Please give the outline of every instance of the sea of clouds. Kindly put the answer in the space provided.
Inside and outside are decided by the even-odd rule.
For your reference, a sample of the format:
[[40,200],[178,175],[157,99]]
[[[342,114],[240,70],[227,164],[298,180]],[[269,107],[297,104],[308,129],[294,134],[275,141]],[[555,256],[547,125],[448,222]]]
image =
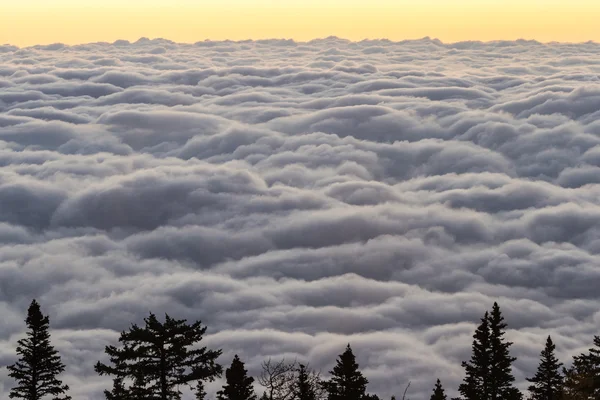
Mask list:
[[[600,44],[543,44],[531,41],[444,44],[436,40],[351,42],[334,37],[303,43],[285,40],[177,44],[165,40],[29,47],[0,46],[0,365],[14,362],[16,342],[23,335],[26,308],[34,296],[50,316],[54,342],[68,367],[64,377],[75,399],[100,399],[111,381],[95,376],[93,364],[104,357],[103,346],[115,343],[119,332],[152,312],[201,321],[208,326],[206,345],[224,349],[220,361],[227,366],[236,352],[254,375],[266,357],[297,358],[326,373],[349,341],[369,382],[369,391],[384,397],[400,393],[411,380],[410,399],[426,398],[438,376],[453,396],[464,374],[459,362],[469,358],[473,329],[481,316],[497,300],[506,315],[519,387],[534,371],[546,336],[551,333],[563,361],[589,346],[600,325]],[[0,397],[4,398],[14,382],[0,373]]]

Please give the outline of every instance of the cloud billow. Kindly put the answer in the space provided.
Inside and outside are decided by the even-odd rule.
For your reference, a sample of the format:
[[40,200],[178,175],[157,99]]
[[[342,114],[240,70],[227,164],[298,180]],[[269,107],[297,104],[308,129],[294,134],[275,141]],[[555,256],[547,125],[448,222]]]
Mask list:
[[[50,315],[56,343],[68,367],[65,379],[77,399],[101,399],[106,380],[95,375],[92,366],[131,322],[139,322],[151,311],[205,322],[209,327],[208,345],[224,348],[223,363],[238,352],[254,374],[265,357],[297,357],[326,372],[349,341],[370,383],[370,390],[385,397],[399,393],[411,379],[411,398],[427,397],[437,376],[452,393],[462,378],[461,361],[467,359],[474,325],[495,300],[503,307],[517,360],[515,373],[522,389],[535,368],[544,337],[551,333],[563,360],[588,345],[597,328],[600,245],[600,113],[599,44],[542,44],[529,41],[444,44],[436,40],[352,42],[329,38],[303,43],[288,41],[202,42],[191,45],[156,40],[64,46],[0,47],[0,309],[5,320],[0,328],[0,360],[11,363],[27,305],[35,296]],[[12,382],[2,377],[0,392],[6,394]]]

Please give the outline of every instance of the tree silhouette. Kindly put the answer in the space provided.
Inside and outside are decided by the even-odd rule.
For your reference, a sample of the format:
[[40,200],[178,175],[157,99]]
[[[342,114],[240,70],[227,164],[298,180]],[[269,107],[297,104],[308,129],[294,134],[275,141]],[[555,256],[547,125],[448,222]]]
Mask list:
[[9,376],[17,381],[17,386],[11,389],[9,397],[31,400],[40,400],[48,396],[55,400],[67,400],[72,398],[66,394],[69,387],[56,377],[66,369],[58,353],[50,343],[49,322],[48,316],[44,316],[35,298],[30,304],[25,322],[28,329],[26,333],[27,337],[18,341],[17,353],[20,357],[17,362],[7,367],[9,371]]
[[513,386],[515,379],[512,373],[512,363],[517,359],[509,355],[509,349],[512,344],[504,339],[506,325],[498,304],[494,303],[491,313],[486,312],[473,336],[472,355],[470,361],[461,363],[466,373],[463,383],[459,387],[459,392],[465,400],[520,400],[522,396],[519,390]]
[[226,383],[217,394],[217,400],[256,400],[256,395],[253,388],[254,379],[247,375],[247,371],[244,366],[244,363],[239,359],[238,355],[235,355],[230,367],[226,369],[225,375],[226,377]]
[[433,390],[433,394],[431,395],[430,400],[447,400],[447,397],[441,383],[440,379],[437,379],[437,381],[435,385]]
[[472,400],[489,399],[489,369],[491,358],[490,343],[489,316],[488,312],[486,312],[475,332],[473,336],[472,353],[470,361],[463,361],[462,365],[465,370],[465,378],[458,388],[459,392],[465,400]]
[[564,378],[563,391],[564,398],[580,400],[596,399],[600,399],[600,336],[594,336],[594,347],[589,349],[588,353],[574,356],[572,366],[568,369],[563,369]]
[[[144,318],[145,326],[132,325],[130,329],[122,332],[119,339],[121,346],[106,346],[105,351],[109,356],[111,366],[98,362],[94,369],[101,375],[111,375],[115,377],[112,391],[104,391],[108,400],[126,398],[144,399],[177,400],[181,398],[180,385],[190,385],[195,382],[207,380],[211,381],[220,376],[223,368],[215,362],[222,350],[208,350],[204,347],[195,347],[201,341],[206,329],[199,321],[190,325],[184,320],[177,320],[165,315],[165,322],[161,323],[151,312],[148,318]],[[127,387],[124,383],[125,379],[130,383]]]
[[512,373],[512,363],[517,359],[509,355],[509,349],[512,344],[504,339],[506,324],[496,301],[489,316],[490,342],[490,383],[489,387],[491,400],[519,400],[523,397],[520,392],[514,385],[515,378]]
[[316,390],[315,389],[319,382],[315,381],[314,376],[311,375],[304,364],[299,364],[297,371],[297,375],[294,383],[292,387],[295,400],[317,400]]
[[348,344],[344,352],[339,356],[336,364],[331,373],[331,380],[323,382],[323,387],[327,393],[328,400],[362,400],[366,393],[366,386],[369,382],[358,369],[359,365],[355,362],[355,357],[349,344]]
[[533,384],[527,389],[530,391],[532,400],[558,400],[562,398],[563,377],[560,372],[561,364],[555,355],[555,346],[550,336],[548,336],[546,342],[545,348],[540,352],[540,362],[535,376],[526,380]]
[[277,361],[275,361],[270,358],[261,364],[262,370],[257,380],[259,384],[265,388],[263,395],[264,398],[270,400],[290,400],[293,395],[293,386],[295,379],[296,361],[288,362],[284,359]]

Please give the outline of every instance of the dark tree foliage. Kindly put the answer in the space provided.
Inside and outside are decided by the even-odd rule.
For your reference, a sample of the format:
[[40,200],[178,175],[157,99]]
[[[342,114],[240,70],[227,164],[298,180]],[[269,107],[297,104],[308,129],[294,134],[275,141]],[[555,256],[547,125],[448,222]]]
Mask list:
[[568,369],[563,369],[564,376],[563,391],[564,399],[577,400],[600,399],[600,336],[594,336],[594,347],[589,349],[588,353],[573,357],[573,365]]
[[348,344],[344,352],[339,356],[336,364],[331,373],[331,380],[323,382],[323,387],[326,391],[328,400],[363,400],[366,394],[366,388],[368,381],[358,369],[359,365],[355,362],[355,357],[349,344]]
[[195,392],[195,399],[198,400],[205,400],[207,394],[204,387],[204,382],[200,380],[201,381],[198,381]]
[[447,400],[447,396],[446,396],[444,388],[442,386],[440,379],[437,379],[437,381],[435,385],[433,390],[433,394],[431,395],[430,400]]
[[366,395],[362,398],[365,400],[381,400],[379,396],[376,394],[364,394]]
[[506,324],[496,301],[489,316],[490,340],[490,380],[489,378],[490,400],[519,400],[523,397],[520,392],[514,385],[515,378],[512,372],[512,363],[517,359],[510,356],[509,349],[512,343],[504,339]]
[[190,325],[184,320],[177,320],[165,315],[165,323],[161,323],[152,312],[144,321],[146,326],[140,327],[134,324],[128,331],[123,331],[119,339],[120,347],[108,346],[104,349],[110,360],[109,366],[98,361],[94,369],[101,375],[114,376],[113,389],[105,392],[107,400],[136,399],[177,400],[181,398],[180,385],[191,385],[195,382],[206,380],[210,381],[221,375],[222,369],[216,362],[221,350],[208,350],[204,347],[195,347],[201,341],[206,329],[199,321]]
[[474,400],[489,399],[489,371],[491,355],[490,346],[489,313],[486,312],[475,332],[473,336],[472,353],[470,361],[465,361],[461,364],[465,370],[465,377],[458,390],[462,397],[466,400]]
[[562,390],[562,399],[569,400],[586,400],[593,399],[593,376],[591,373],[588,363],[579,356],[575,356],[571,367],[567,369],[563,367],[563,372],[564,378]]
[[254,391],[253,386],[254,379],[248,375],[243,362],[235,355],[230,367],[226,369],[225,375],[226,381],[222,388],[217,394],[217,400],[256,400],[257,397]]
[[461,363],[467,374],[459,388],[459,392],[465,400],[519,400],[523,397],[520,392],[514,385],[515,378],[512,374],[512,363],[517,359],[509,355],[509,349],[512,344],[504,339],[506,325],[498,304],[494,303],[491,313],[486,312],[473,337],[471,361]]
[[593,342],[594,346],[588,350],[588,353],[583,355],[584,362],[587,364],[589,372],[588,375],[589,375],[588,382],[589,380],[589,385],[595,399],[600,399],[600,336],[594,336]]
[[55,400],[66,400],[71,398],[67,394],[69,388],[56,377],[66,369],[58,353],[50,343],[49,318],[41,313],[39,304],[33,299],[28,309],[28,314],[25,321],[28,329],[26,333],[27,337],[18,341],[17,353],[20,357],[17,362],[7,367],[9,371],[9,376],[17,381],[17,386],[11,389],[9,397],[30,400],[39,400],[49,397]]
[[532,384],[528,388],[531,394],[531,400],[558,400],[562,398],[563,377],[560,371],[562,365],[555,355],[555,346],[550,336],[548,336],[545,347],[540,354],[540,361],[536,373],[533,377],[526,380]]
[[316,400],[317,398],[315,391],[315,383],[304,364],[299,364],[297,371],[296,379],[293,385],[293,395],[295,400]]

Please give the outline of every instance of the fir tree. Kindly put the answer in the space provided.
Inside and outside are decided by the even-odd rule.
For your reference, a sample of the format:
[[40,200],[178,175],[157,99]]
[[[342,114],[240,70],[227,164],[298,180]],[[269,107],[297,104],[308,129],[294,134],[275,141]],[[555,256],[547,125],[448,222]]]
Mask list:
[[490,342],[490,374],[489,378],[490,400],[519,400],[523,397],[520,392],[514,385],[515,378],[512,374],[512,363],[517,359],[509,355],[509,349],[512,344],[504,339],[506,324],[496,301],[489,316]]
[[226,369],[225,375],[226,381],[222,388],[217,394],[217,400],[256,400],[257,397],[254,391],[253,386],[254,379],[248,375],[243,363],[236,354],[235,355],[230,367]]
[[440,379],[437,379],[437,381],[433,390],[433,394],[431,395],[430,400],[447,400],[447,396],[446,396],[444,388],[442,386]]
[[464,400],[489,400],[489,373],[491,357],[490,344],[489,313],[486,312],[475,332],[473,336],[472,353],[470,361],[465,361],[461,364],[465,370],[465,377],[458,390]]
[[600,336],[594,336],[593,342],[594,346],[587,351],[589,353],[579,356],[583,358],[584,362],[587,366],[588,371],[588,375],[587,379],[590,392],[593,393],[594,399],[600,399]]
[[[204,347],[195,347],[201,341],[206,329],[199,321],[190,325],[184,320],[177,320],[165,315],[165,323],[161,323],[152,312],[149,317],[144,319],[145,327],[140,327],[134,324],[128,331],[123,331],[119,340],[122,346],[106,346],[105,351],[109,356],[111,366],[98,362],[94,369],[101,375],[114,375],[113,390],[105,392],[107,399],[146,399],[177,400],[181,399],[180,385],[190,385],[194,382],[210,380],[220,376],[222,370],[216,359],[221,354],[220,350],[208,350]],[[130,382],[129,386],[124,386],[124,380]]]
[[17,386],[11,389],[9,397],[30,400],[41,400],[49,396],[54,400],[66,400],[71,398],[67,394],[69,387],[56,377],[66,369],[58,353],[50,343],[49,318],[43,315],[37,302],[33,300],[29,307],[27,317],[25,321],[28,329],[27,337],[18,341],[17,353],[20,357],[18,361],[8,367],[10,377],[17,381]]
[[555,355],[555,346],[549,335],[545,346],[540,355],[540,362],[536,373],[533,378],[528,378],[527,381],[533,384],[528,388],[531,394],[531,400],[558,400],[562,398],[563,377],[560,372],[561,364]]
[[519,390],[513,386],[515,379],[512,373],[512,363],[517,359],[510,356],[509,349],[512,344],[504,339],[506,325],[498,304],[494,303],[491,313],[486,312],[473,337],[472,353],[471,360],[462,364],[465,369],[466,375],[462,383],[459,387],[459,391],[464,400],[520,400],[522,396]]
[[297,371],[297,375],[293,387],[294,400],[316,400],[316,395],[314,385],[314,381],[309,374],[309,372],[304,364],[299,364]]
[[564,398],[577,400],[600,399],[600,336],[594,336],[594,347],[589,349],[588,354],[582,354],[573,357],[573,365],[568,369],[563,369],[564,379],[563,390]]
[[368,381],[358,369],[359,365],[355,362],[355,357],[349,344],[348,344],[345,351],[338,358],[336,365],[330,373],[332,378],[328,381],[323,382],[323,387],[327,393],[328,400],[361,400],[365,397],[366,387]]

